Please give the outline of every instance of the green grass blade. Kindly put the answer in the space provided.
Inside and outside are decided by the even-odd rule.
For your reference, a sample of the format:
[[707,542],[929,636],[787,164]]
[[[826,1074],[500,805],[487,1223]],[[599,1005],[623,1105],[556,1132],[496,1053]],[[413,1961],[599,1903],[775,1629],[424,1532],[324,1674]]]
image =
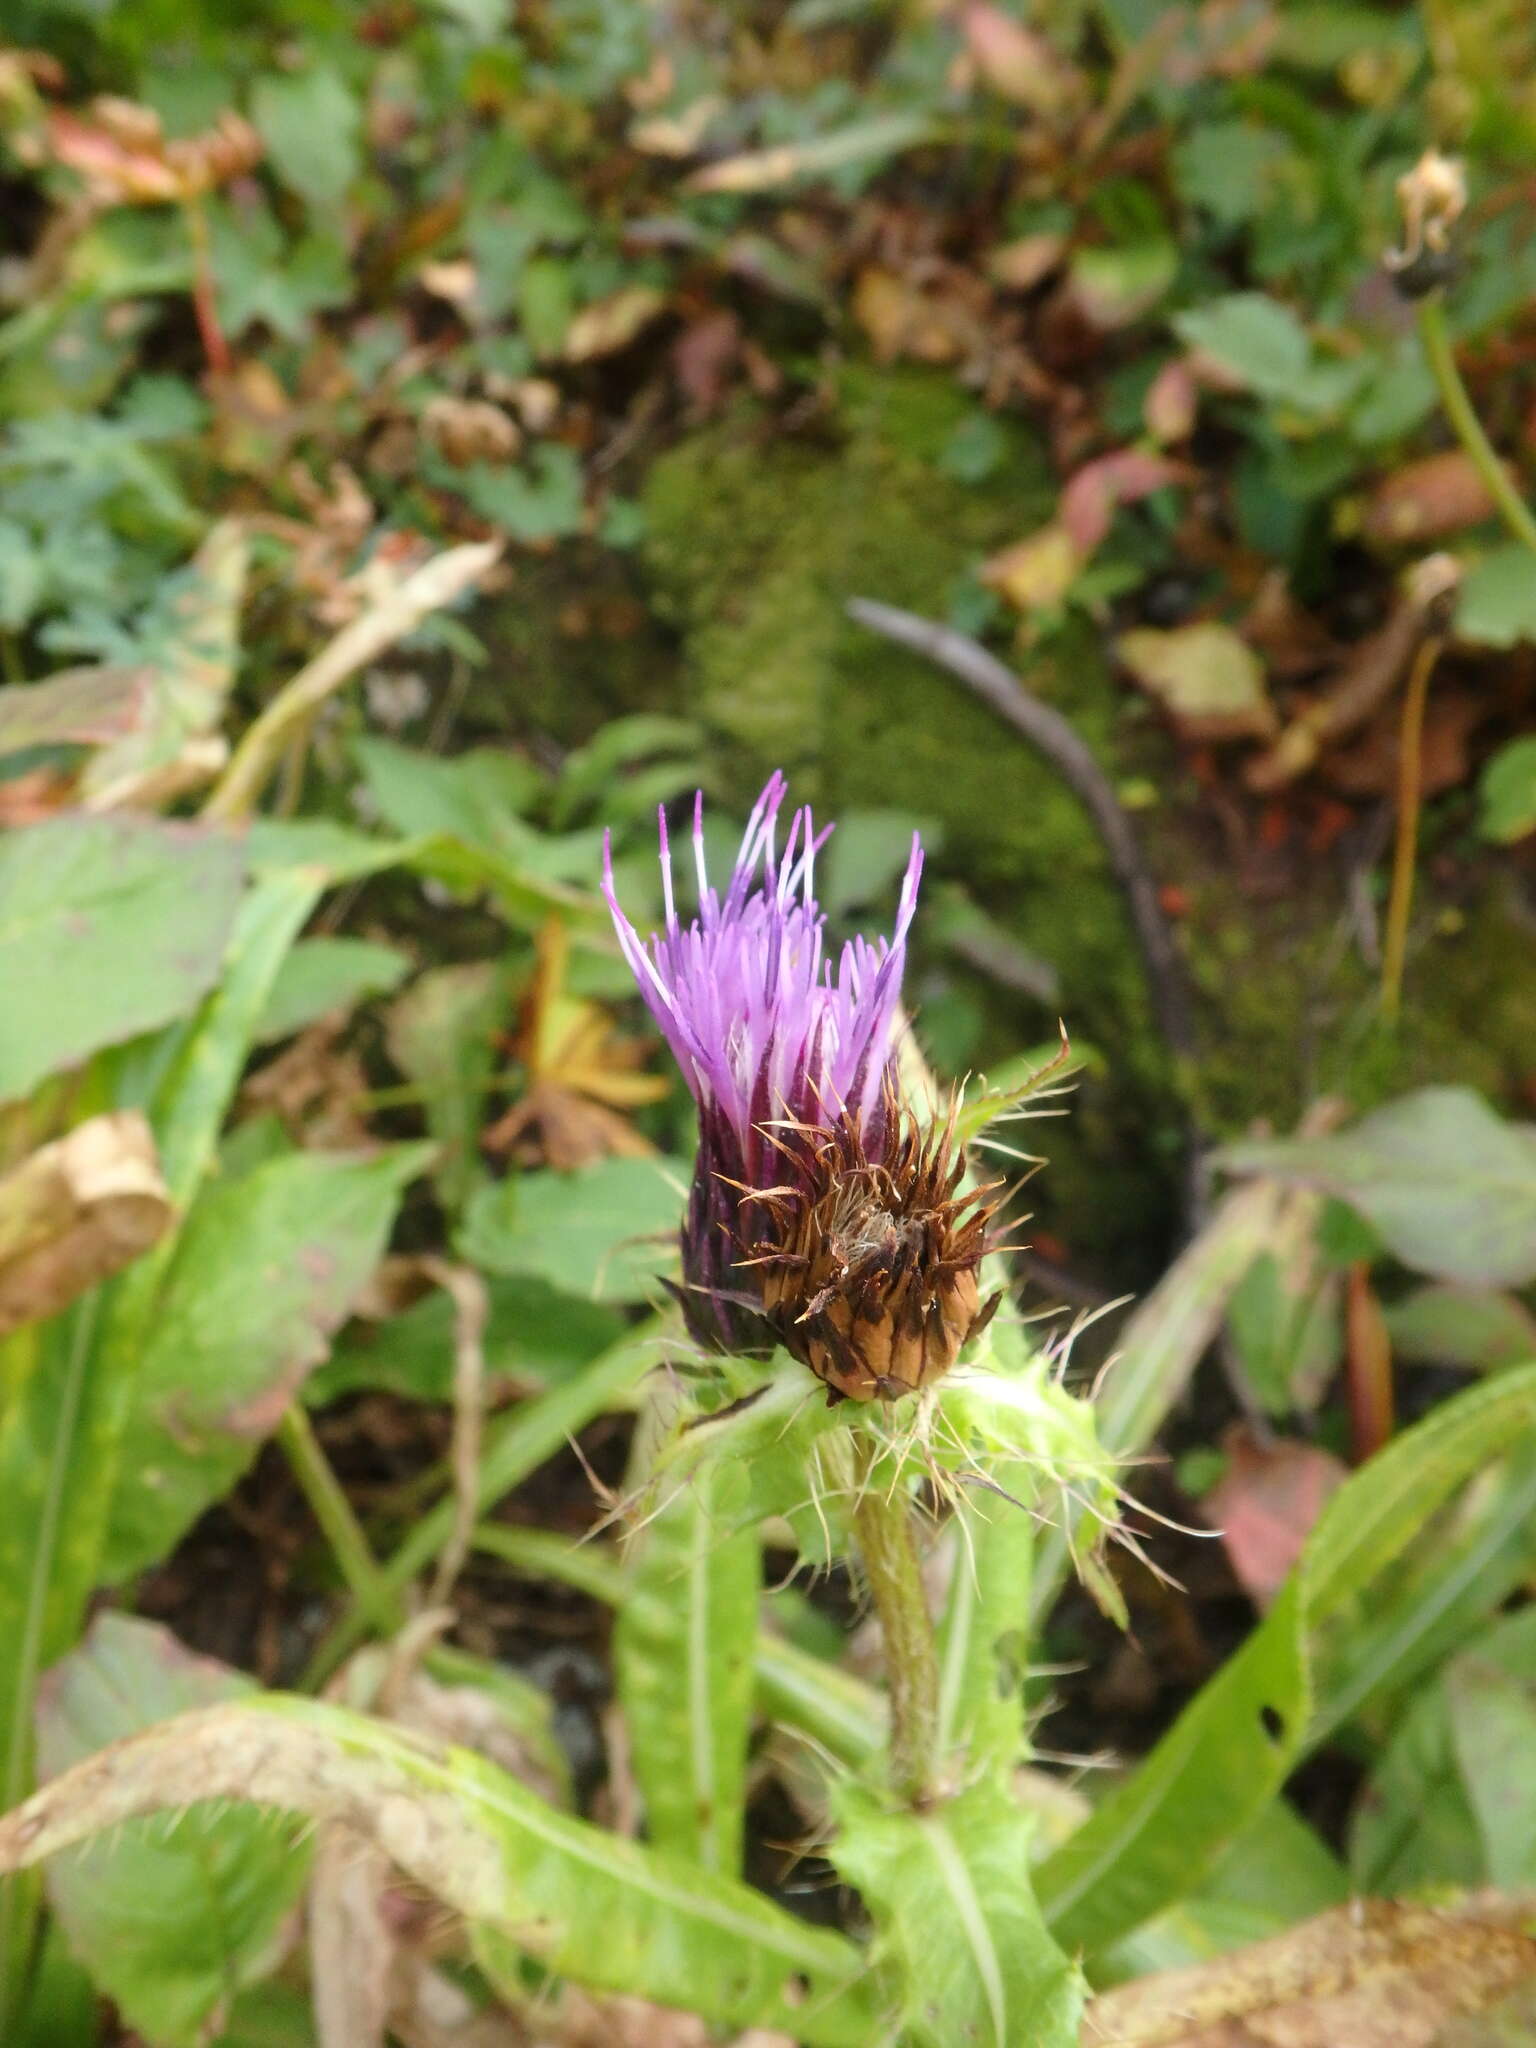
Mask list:
[[1313,1735],[1312,1668],[1323,1625],[1341,1620],[1420,1530],[1426,1518],[1483,1464],[1536,1426],[1536,1370],[1533,1364],[1455,1396],[1389,1446],[1334,1494],[1309,1539],[1300,1564],[1262,1625],[1179,1718],[1152,1753],[1107,1797],[1087,1823],[1039,1867],[1036,1876],[1048,1920],[1060,1940],[1091,1950],[1105,1947],[1202,1882],[1224,1850],[1275,1795]]

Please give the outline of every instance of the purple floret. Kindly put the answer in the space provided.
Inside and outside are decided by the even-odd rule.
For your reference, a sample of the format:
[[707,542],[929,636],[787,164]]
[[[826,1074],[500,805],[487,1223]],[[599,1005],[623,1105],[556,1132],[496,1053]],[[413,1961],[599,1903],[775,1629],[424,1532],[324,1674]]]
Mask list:
[[[709,884],[703,850],[701,797],[696,800],[693,833],[700,913],[685,925],[677,917],[665,816],[660,827],[665,927],[643,942],[617,902],[606,841],[603,888],[623,952],[700,1108],[701,1143],[684,1236],[685,1308],[700,1340],[737,1351],[772,1348],[749,1287],[731,1268],[730,1226],[740,1194],[728,1182],[766,1188],[782,1178],[783,1161],[764,1129],[780,1121],[825,1125],[846,1110],[859,1113],[872,1149],[878,1149],[883,1080],[892,1056],[906,938],[916,906],[923,851],[915,833],[891,940],[853,940],[843,947],[835,968],[824,956],[824,919],[812,894],[814,859],[832,827],[816,832],[809,806],[793,814],[782,856],[774,843],[787,782],[775,772],[753,808],[723,900]],[[713,1319],[704,1317],[702,1295],[711,1302]]]

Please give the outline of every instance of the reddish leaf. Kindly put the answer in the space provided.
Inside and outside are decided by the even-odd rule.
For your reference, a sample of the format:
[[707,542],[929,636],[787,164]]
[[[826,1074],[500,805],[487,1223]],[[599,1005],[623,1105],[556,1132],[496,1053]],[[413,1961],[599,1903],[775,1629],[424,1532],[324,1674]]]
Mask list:
[[1108,533],[1115,509],[1122,505],[1135,502],[1168,485],[1188,479],[1189,469],[1161,454],[1126,447],[1097,458],[1078,470],[1062,490],[1058,516],[1074,542],[1085,557],[1098,547]]
[[1202,1514],[1219,1529],[1236,1577],[1257,1604],[1265,1607],[1283,1585],[1326,1502],[1348,1474],[1341,1461],[1315,1446],[1287,1439],[1261,1445],[1247,1425],[1238,1422],[1227,1431],[1222,1444],[1228,1460],[1226,1474],[1201,1502]]

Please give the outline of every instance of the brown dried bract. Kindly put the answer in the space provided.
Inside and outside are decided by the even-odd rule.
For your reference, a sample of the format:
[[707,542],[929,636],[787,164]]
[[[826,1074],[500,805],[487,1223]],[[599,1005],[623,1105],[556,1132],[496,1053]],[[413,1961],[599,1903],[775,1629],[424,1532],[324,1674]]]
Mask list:
[[780,1341],[827,1385],[829,1400],[894,1401],[935,1382],[951,1368],[966,1341],[986,1326],[1001,1297],[980,1304],[978,1270],[987,1249],[1000,1181],[959,1193],[967,1161],[955,1142],[956,1097],[943,1124],[924,1131],[888,1087],[878,1119],[887,1140],[873,1157],[859,1117],[847,1112],[828,1127],[786,1127],[774,1135],[794,1174],[787,1185],[751,1193],[742,1201],[738,1226],[742,1264],[760,1272],[764,1312]]

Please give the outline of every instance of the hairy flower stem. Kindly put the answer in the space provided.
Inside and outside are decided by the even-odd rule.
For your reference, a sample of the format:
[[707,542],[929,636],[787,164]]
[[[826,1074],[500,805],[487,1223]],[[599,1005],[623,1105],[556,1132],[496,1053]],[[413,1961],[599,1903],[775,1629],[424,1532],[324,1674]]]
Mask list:
[[861,1433],[855,1438],[855,1481],[852,1520],[865,1580],[881,1627],[890,1709],[889,1767],[893,1789],[904,1804],[919,1810],[930,1804],[935,1794],[940,1720],[940,1673],[935,1636],[921,1575],[910,1502],[903,1491],[887,1492],[875,1472],[880,1453],[876,1441]]
[[1536,517],[1521,497],[1480,422],[1455,360],[1440,292],[1434,292],[1422,300],[1418,309],[1418,327],[1426,358],[1446,414],[1460,444],[1472,462],[1511,534],[1536,554]]

